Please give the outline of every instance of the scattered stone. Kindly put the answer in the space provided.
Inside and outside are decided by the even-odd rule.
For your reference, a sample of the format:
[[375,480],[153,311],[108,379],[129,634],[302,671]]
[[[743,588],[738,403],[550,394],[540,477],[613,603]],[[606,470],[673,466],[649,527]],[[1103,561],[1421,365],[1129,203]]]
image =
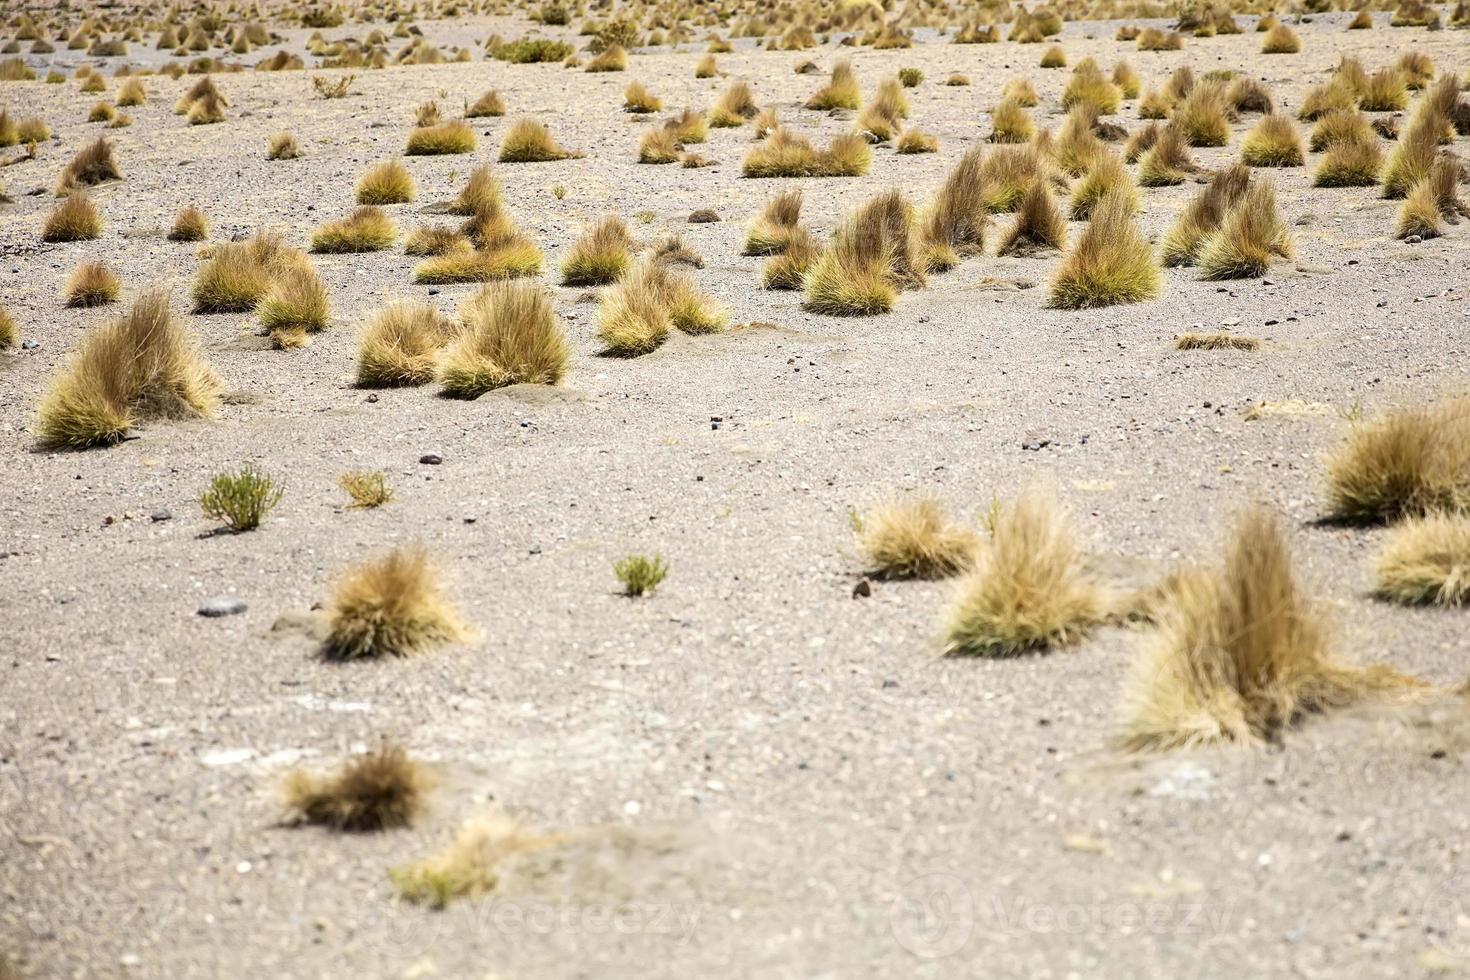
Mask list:
[[198,608],[198,615],[209,618],[217,618],[244,613],[248,607],[244,600],[234,596],[216,596],[205,600]]
[[1038,451],[1052,444],[1052,440],[1050,438],[1034,432],[1029,432],[1024,435],[1021,445],[1021,449],[1028,451]]
[[1210,797],[1210,787],[1214,780],[1214,773],[1197,763],[1189,762],[1181,762],[1174,767],[1172,771],[1149,790],[1149,796],[1157,798],[1172,798],[1196,802],[1207,801]]
[[872,593],[872,589],[870,581],[866,578],[861,578],[854,587],[852,593],[852,598],[863,598],[870,597]]
[[420,457],[419,462],[426,465],[440,465],[443,461],[442,454],[430,452],[425,454]]
[[23,339],[20,346],[24,350],[33,350],[37,349],[41,346],[39,342],[32,339]]
[[170,520],[172,516],[171,512],[165,508],[160,508],[152,512],[150,516],[153,522],[162,522]]
[[1404,240],[1405,244],[1413,245],[1422,243],[1423,239],[1421,235],[1409,235]]

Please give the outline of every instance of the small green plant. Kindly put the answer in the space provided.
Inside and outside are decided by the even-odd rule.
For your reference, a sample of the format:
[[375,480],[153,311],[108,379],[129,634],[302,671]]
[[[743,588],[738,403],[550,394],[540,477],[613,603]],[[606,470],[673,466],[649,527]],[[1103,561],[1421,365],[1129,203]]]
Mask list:
[[904,67],[899,70],[898,76],[903,87],[908,88],[915,88],[920,84],[924,76],[923,70],[913,67]]
[[201,506],[205,516],[224,521],[231,531],[238,533],[257,528],[267,513],[280,502],[283,490],[271,476],[248,463],[237,471],[215,474],[209,489],[201,496]]
[[640,210],[633,215],[640,223],[647,224],[651,223],[656,217],[655,213],[650,210]]
[[351,508],[356,509],[374,508],[390,502],[394,496],[393,490],[387,486],[384,473],[380,471],[350,471],[340,477],[339,484],[352,499]]
[[551,192],[556,199],[561,200],[565,198],[566,194],[566,189],[562,184],[558,184],[552,187]]
[[652,558],[644,555],[634,555],[628,556],[614,563],[614,572],[628,596],[640,596],[654,591],[667,575],[668,566],[660,555],[655,554]]

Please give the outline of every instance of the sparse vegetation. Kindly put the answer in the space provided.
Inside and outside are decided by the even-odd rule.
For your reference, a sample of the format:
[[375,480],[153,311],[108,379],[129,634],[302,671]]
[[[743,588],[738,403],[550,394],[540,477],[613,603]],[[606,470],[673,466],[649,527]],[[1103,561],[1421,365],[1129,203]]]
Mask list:
[[556,319],[549,295],[536,284],[520,281],[490,283],[465,301],[461,309],[462,328],[443,351],[436,376],[445,394],[458,398],[474,399],[491,390],[513,384],[558,384],[565,374],[570,360],[570,348]]
[[373,509],[384,505],[394,500],[394,493],[387,483],[385,475],[382,471],[354,470],[343,474],[339,479],[339,485],[352,499],[351,509]]
[[881,576],[893,578],[944,578],[966,570],[973,562],[979,539],[974,531],[956,523],[946,514],[938,501],[930,496],[909,500],[894,500],[880,506],[861,519],[855,519],[857,542],[869,568]]
[[1326,514],[1337,521],[1380,522],[1437,512],[1470,512],[1470,395],[1451,395],[1425,406],[1391,408],[1369,419],[1356,422],[1326,463]]
[[200,505],[205,517],[222,522],[231,532],[240,533],[257,529],[267,515],[278,505],[284,494],[284,489],[274,477],[250,464],[246,464],[237,470],[216,474],[200,499]]
[[410,826],[422,811],[424,799],[432,784],[423,766],[408,755],[400,746],[386,742],[374,750],[350,759],[330,775],[315,774],[299,769],[289,771],[283,785],[284,802],[292,820],[300,823],[321,825],[343,832],[374,832]]
[[639,554],[627,556],[615,562],[613,568],[615,576],[622,586],[626,595],[634,597],[650,594],[660,585],[667,576],[668,566],[662,557],[656,554],[651,557]]

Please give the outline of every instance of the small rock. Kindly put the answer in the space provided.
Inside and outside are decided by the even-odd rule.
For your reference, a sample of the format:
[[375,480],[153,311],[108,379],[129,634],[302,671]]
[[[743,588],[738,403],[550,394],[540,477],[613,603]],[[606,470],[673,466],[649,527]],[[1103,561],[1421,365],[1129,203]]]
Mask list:
[[871,582],[866,578],[862,578],[856,584],[853,589],[852,594],[852,598],[863,598],[870,597],[872,593]]
[[32,350],[37,349],[41,346],[39,342],[31,339],[26,339],[21,342],[21,348],[24,350]]
[[170,520],[172,516],[170,511],[165,508],[160,508],[152,512],[150,516],[153,522],[162,522]]
[[198,615],[210,618],[218,618],[242,613],[246,611],[248,607],[244,600],[234,596],[216,596],[205,600],[198,608]]
[[1214,775],[1210,770],[1196,763],[1182,762],[1148,791],[1151,797],[1168,797],[1192,801],[1204,801],[1210,798],[1210,786],[1214,781]]
[[1423,239],[1421,235],[1409,235],[1404,240],[1405,244],[1413,245],[1422,243]]
[[365,399],[367,403],[374,404],[379,401],[379,396],[375,393],[373,393],[368,395],[366,399]]
[[443,462],[443,458],[441,454],[432,452],[424,454],[420,457],[419,462],[426,465],[438,465]]
[[721,220],[720,216],[713,209],[697,209],[688,216],[688,223],[715,223]]

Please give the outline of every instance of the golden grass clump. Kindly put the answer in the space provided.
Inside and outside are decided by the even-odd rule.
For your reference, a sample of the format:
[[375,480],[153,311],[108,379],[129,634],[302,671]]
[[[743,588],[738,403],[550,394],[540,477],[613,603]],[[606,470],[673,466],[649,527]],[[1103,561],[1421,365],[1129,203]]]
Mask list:
[[1244,138],[1241,145],[1242,161],[1251,167],[1294,167],[1303,165],[1305,155],[1301,138],[1290,118],[1286,115],[1274,113],[1263,117]]
[[451,340],[441,356],[437,378],[446,395],[470,400],[494,389],[514,384],[558,384],[565,375],[570,359],[570,346],[556,320],[551,298],[539,285],[522,280],[490,283],[465,301],[461,308],[462,330]]
[[441,155],[473,153],[477,144],[476,135],[467,123],[457,120],[417,127],[410,132],[405,149],[405,155]]
[[672,164],[679,160],[682,147],[672,130],[664,126],[653,126],[644,131],[640,137],[638,148],[638,160],[639,164],[659,165]]
[[978,254],[984,249],[984,238],[989,212],[984,194],[986,186],[984,153],[980,147],[971,147],[946,176],[922,221],[922,237],[927,248],[938,246],[960,257]]
[[196,207],[188,206],[179,211],[167,236],[169,240],[183,242],[197,242],[207,238],[209,231],[208,218]]
[[1413,122],[1391,153],[1380,177],[1382,197],[1393,199],[1406,197],[1416,186],[1428,176],[1436,158],[1441,126],[1437,119],[1421,117]]
[[856,130],[879,142],[886,142],[894,138],[909,115],[910,108],[900,81],[895,77],[883,79],[873,97],[864,106],[855,123]]
[[1177,128],[1188,144],[1195,147],[1225,146],[1229,139],[1230,132],[1224,88],[1219,82],[1206,81],[1195,85],[1174,110],[1170,117],[1170,124]]
[[1401,111],[1408,106],[1409,90],[1403,74],[1395,68],[1386,68],[1367,76],[1365,85],[1358,95],[1358,107],[1364,111],[1381,112]]
[[465,185],[450,204],[448,212],[455,215],[472,216],[482,212],[491,211],[499,212],[503,205],[503,198],[501,185],[488,164],[481,164],[471,171]]
[[979,175],[980,195],[986,210],[993,214],[1013,212],[1019,208],[1028,190],[1036,181],[1053,181],[1054,175],[1049,161],[1038,140],[1024,146],[1002,146],[986,155]]
[[871,164],[871,148],[861,136],[852,133],[835,136],[827,149],[818,150],[804,137],[782,127],[751,149],[742,162],[742,175],[751,178],[860,176],[866,174]]
[[1260,339],[1221,332],[1209,333],[1186,332],[1177,338],[1175,348],[1180,351],[1193,350],[1236,350],[1254,352],[1261,348]]
[[144,105],[147,100],[147,91],[141,79],[135,77],[125,80],[119,89],[116,98],[116,105],[120,107],[134,107]]
[[440,256],[453,253],[465,253],[473,250],[473,246],[467,237],[454,228],[439,226],[423,226],[414,230],[405,241],[404,254],[414,256]]
[[479,96],[475,102],[466,106],[464,114],[465,118],[501,117],[506,114],[507,108],[505,101],[497,90],[491,89]]
[[689,274],[655,258],[640,260],[617,285],[603,293],[599,310],[599,335],[610,354],[634,356],[651,352],[664,342],[673,328],[690,335],[721,331],[728,319],[728,312],[700,290]]
[[261,298],[256,311],[262,326],[270,335],[273,345],[279,349],[290,349],[304,345],[308,334],[321,331],[328,326],[330,311],[329,299],[325,285],[310,264],[301,263],[288,268],[277,277],[266,294]]
[[803,198],[801,189],[793,188],[775,196],[767,202],[758,218],[748,228],[741,254],[748,256],[761,256],[778,254],[784,250],[798,227]]
[[1052,69],[1066,67],[1067,59],[1064,51],[1060,45],[1052,45],[1044,51],[1038,66],[1045,69]]
[[1139,34],[1136,40],[1136,48],[1141,51],[1173,51],[1183,49],[1183,36],[1177,32],[1166,31],[1150,26],[1144,28]]
[[1295,54],[1301,50],[1301,43],[1299,37],[1285,24],[1278,23],[1265,33],[1260,53],[1267,54]]
[[1470,395],[1453,394],[1426,406],[1397,407],[1355,424],[1329,458],[1326,471],[1326,502],[1329,519],[1359,523],[1382,522],[1439,511],[1470,512]]
[[899,154],[916,154],[938,152],[938,139],[915,128],[911,127],[904,130],[900,135],[895,145],[895,152]]
[[1131,100],[1139,98],[1142,88],[1142,81],[1136,70],[1132,67],[1130,63],[1125,60],[1117,63],[1111,76],[1111,80],[1119,89],[1125,99]]
[[553,138],[545,125],[535,119],[523,118],[513,123],[505,135],[498,158],[500,162],[514,163],[555,161],[580,157],[580,152],[566,150]]
[[1090,105],[1078,104],[1070,110],[1058,136],[1051,149],[1051,155],[1058,168],[1071,177],[1080,177],[1091,168],[1096,158],[1106,152],[1106,148],[1094,131],[1097,115]]
[[587,63],[584,70],[593,73],[618,72],[626,70],[628,62],[628,53],[621,45],[613,44],[594,56],[592,60]]
[[347,217],[328,222],[313,232],[311,239],[312,251],[320,253],[357,253],[383,250],[392,246],[397,236],[397,231],[390,217],[375,205],[361,205]]
[[944,629],[947,656],[1015,657],[1077,642],[1110,614],[1111,593],[1088,573],[1068,517],[1050,491],[1034,487],[1024,491],[1014,503],[997,511],[988,540],[982,541],[975,554],[973,569],[958,582]]
[[483,282],[537,275],[542,267],[543,257],[536,245],[519,232],[499,209],[487,207],[470,218],[465,225],[464,232],[475,246],[473,251],[453,251],[427,259],[416,266],[412,276],[415,283],[432,284]]
[[991,113],[992,131],[988,138],[991,143],[1020,144],[1028,142],[1036,134],[1036,126],[1030,115],[1022,105],[1013,99],[1003,99]]
[[103,122],[110,123],[115,121],[119,115],[112,104],[104,101],[99,101],[92,106],[87,115],[87,122],[92,123]]
[[1122,90],[1105,76],[1093,61],[1089,59],[1075,70],[1064,90],[1061,102],[1065,110],[1077,105],[1088,105],[1099,115],[1109,115],[1117,112],[1123,96]]
[[820,245],[811,233],[798,225],[793,230],[782,251],[771,256],[762,267],[761,276],[762,288],[769,290],[798,290],[803,288],[805,277],[821,251]]
[[1366,7],[1358,10],[1354,17],[1349,23],[1347,29],[1354,30],[1371,29],[1373,26],[1373,18],[1371,13]]
[[1344,111],[1350,111],[1358,107],[1358,95],[1350,86],[1339,80],[1335,80],[1325,85],[1318,86],[1308,91],[1297,114],[1299,119],[1306,121],[1314,121],[1330,113]]
[[351,569],[336,587],[329,609],[329,632],[321,650],[325,659],[341,661],[389,656],[410,656],[435,646],[467,639],[468,631],[452,608],[442,597],[438,576],[423,548],[416,546],[398,546],[383,557]]
[[390,871],[390,876],[401,897],[407,901],[442,909],[453,898],[474,898],[493,892],[500,883],[502,864],[522,855],[546,849],[560,842],[561,837],[534,832],[504,813],[495,811],[466,821],[459,830],[455,838],[441,853]]
[[1197,262],[1203,279],[1213,280],[1261,277],[1267,272],[1273,255],[1289,260],[1295,255],[1290,229],[1281,218],[1276,207],[1274,186],[1265,180],[1253,184],[1228,212],[1218,229],[1208,236],[1198,249]]
[[42,443],[52,447],[78,448],[115,443],[141,422],[167,418],[209,417],[221,399],[222,384],[212,368],[202,359],[182,325],[170,314],[168,294],[161,289],[141,294],[125,316],[88,332],[74,355],[51,382],[39,408],[38,429]]
[[55,191],[56,196],[64,196],[74,188],[81,186],[91,186],[122,179],[122,174],[115,160],[112,143],[100,136],[98,139],[79,150],[68,164],[58,179]]
[[294,135],[284,131],[272,135],[268,141],[267,154],[267,159],[272,161],[298,159],[301,155],[301,149]]
[[361,205],[385,205],[412,202],[416,195],[416,185],[412,176],[399,160],[386,160],[373,165],[359,180],[356,186],[356,200]]
[[192,292],[195,313],[245,312],[252,309],[269,290],[277,277],[289,269],[307,262],[304,254],[285,245],[280,236],[270,232],[262,232],[245,241],[220,243],[211,250],[196,277]]
[[346,832],[374,832],[410,826],[420,814],[432,782],[425,769],[399,746],[385,743],[377,749],[349,760],[331,775],[319,775],[296,769],[288,772],[283,785],[283,799],[291,820],[297,823],[319,825]]
[[1226,215],[1245,194],[1250,187],[1250,170],[1243,165],[1237,164],[1217,173],[1206,187],[1189,202],[1162,240],[1162,260],[1164,265],[1170,267],[1195,264],[1204,241],[1219,228]]
[[1400,239],[1415,237],[1423,241],[1442,235],[1441,222],[1442,215],[1432,177],[1426,177],[1418,183],[1404,199],[1398,215],[1395,236]]
[[1370,135],[1366,140],[1341,141],[1329,146],[1313,175],[1313,186],[1318,187],[1376,186],[1380,173],[1382,156],[1375,136]]
[[978,539],[974,531],[952,521],[938,501],[930,496],[911,500],[894,500],[881,505],[862,518],[854,518],[858,546],[870,570],[883,577],[932,579],[947,577],[968,569],[973,561]]
[[1338,144],[1358,142],[1372,142],[1376,140],[1368,119],[1362,112],[1355,110],[1337,110],[1329,113],[1319,118],[1313,128],[1308,141],[1308,147],[1313,152],[1323,152]]
[[1147,187],[1170,186],[1179,184],[1199,170],[1180,131],[1170,124],[1159,130],[1153,145],[1143,152],[1139,161],[1139,185]]
[[830,315],[870,315],[890,311],[896,302],[898,289],[923,285],[923,274],[914,235],[912,208],[897,190],[883,193],[865,203],[839,227],[831,242],[809,270],[805,280],[805,308]]
[[732,128],[739,127],[759,113],[750,84],[743,80],[737,80],[730,83],[722,92],[708,113],[706,119],[708,126],[715,128]]
[[101,235],[103,223],[99,213],[87,194],[78,189],[73,191],[47,216],[42,228],[42,240],[48,242],[68,242],[97,239]]
[[1394,526],[1388,535],[1376,563],[1375,574],[1375,593],[1382,598],[1409,605],[1436,605],[1456,607],[1470,604],[1470,517],[1463,513],[1432,512],[1421,516],[1411,517]]
[[833,67],[831,78],[806,101],[805,108],[816,110],[846,109],[853,110],[858,109],[861,101],[861,95],[856,76],[848,59],[836,61]]
[[718,73],[718,68],[717,61],[713,54],[706,54],[697,64],[695,69],[694,76],[697,79],[714,78]]
[[642,82],[634,80],[625,87],[623,108],[625,112],[636,114],[644,114],[656,112],[662,109],[663,104],[661,99],[648,90]]
[[185,114],[188,124],[192,126],[214,124],[224,121],[225,117],[224,109],[228,105],[228,101],[220,94],[216,92],[210,92],[190,104]]
[[1046,181],[1036,181],[1028,190],[1023,198],[1014,223],[1002,240],[996,253],[1000,256],[1020,257],[1037,255],[1065,248],[1067,223]]
[[1121,195],[1128,203],[1130,214],[1136,214],[1140,210],[1141,202],[1133,181],[1121,159],[1111,152],[1104,152],[1095,157],[1089,170],[1075,186],[1069,203],[1070,215],[1073,220],[1088,220],[1099,202],[1106,196],[1112,194]]
[[1160,289],[1161,276],[1148,245],[1133,222],[1131,205],[1127,193],[1115,191],[1104,196],[1093,210],[1090,222],[1071,251],[1066,254],[1052,282],[1050,293],[1051,306],[1065,309],[1082,309],[1137,302],[1154,298]]
[[1123,745],[1133,751],[1164,750],[1224,742],[1255,744],[1279,740],[1284,731],[1311,715],[1371,700],[1410,697],[1420,684],[1383,665],[1361,668],[1340,664],[1330,655],[1326,623],[1296,581],[1286,538],[1275,516],[1257,505],[1239,518],[1220,569],[1191,571],[1173,579],[1159,611],[1159,625],[1136,664],[1124,711]]
[[70,307],[92,307],[115,302],[120,294],[121,282],[115,273],[103,262],[93,261],[79,266],[69,279],[64,291],[66,305]]
[[631,264],[632,238],[623,220],[615,215],[607,215],[585,231],[573,244],[561,267],[562,285],[577,286],[604,285],[615,281],[625,273]]
[[0,306],[0,350],[6,350],[16,345],[20,341],[19,328],[13,316],[4,308]]
[[426,384],[435,379],[439,353],[458,331],[459,326],[430,304],[401,300],[392,303],[376,314],[361,334],[359,344],[356,383],[364,387],[400,387]]

